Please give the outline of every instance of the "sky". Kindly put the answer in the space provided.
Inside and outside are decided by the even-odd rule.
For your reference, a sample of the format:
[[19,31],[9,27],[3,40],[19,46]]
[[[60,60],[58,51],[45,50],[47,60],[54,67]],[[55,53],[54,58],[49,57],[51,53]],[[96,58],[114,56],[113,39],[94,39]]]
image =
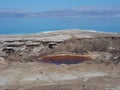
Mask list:
[[111,7],[109,8],[114,7],[120,7],[120,0],[0,0],[0,11],[2,8],[2,10],[6,9],[11,10],[19,10],[32,11],[36,12],[37,11],[47,11],[51,10],[66,9],[80,7]]

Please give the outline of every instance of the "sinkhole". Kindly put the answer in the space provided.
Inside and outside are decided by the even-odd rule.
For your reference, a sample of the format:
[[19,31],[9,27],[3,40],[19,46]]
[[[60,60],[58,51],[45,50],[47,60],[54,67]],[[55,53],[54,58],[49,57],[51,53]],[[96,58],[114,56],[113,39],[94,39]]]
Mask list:
[[43,63],[51,63],[59,65],[60,64],[75,64],[82,63],[83,62],[92,60],[93,59],[89,56],[85,55],[50,55],[42,57],[39,61]]

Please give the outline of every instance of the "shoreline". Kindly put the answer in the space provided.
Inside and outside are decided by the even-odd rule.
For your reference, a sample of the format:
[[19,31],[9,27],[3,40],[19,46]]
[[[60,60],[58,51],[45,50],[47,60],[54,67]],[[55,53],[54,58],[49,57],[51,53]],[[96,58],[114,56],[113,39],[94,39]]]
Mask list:
[[120,34],[120,32],[107,32],[94,30],[90,30],[84,29],[85,30],[81,29],[61,29],[63,30],[59,29],[57,30],[52,30],[44,31],[33,33],[25,33],[17,34],[19,33],[11,34],[13,33],[9,34],[0,34],[0,36],[7,36],[20,35],[32,35],[36,34],[49,33],[53,33],[51,32],[55,33],[53,32],[66,31],[71,31],[69,30],[73,31],[77,31],[90,32],[102,33],[111,34]]

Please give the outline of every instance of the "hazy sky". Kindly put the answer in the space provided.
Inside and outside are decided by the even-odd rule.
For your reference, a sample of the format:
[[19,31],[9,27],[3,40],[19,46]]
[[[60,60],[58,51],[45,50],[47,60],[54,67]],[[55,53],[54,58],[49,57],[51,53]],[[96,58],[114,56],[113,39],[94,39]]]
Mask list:
[[12,10],[16,9],[21,10],[36,11],[46,11],[50,10],[63,9],[71,8],[82,7],[97,7],[95,6],[100,7],[119,7],[120,5],[120,0],[0,0],[0,9],[14,9]]

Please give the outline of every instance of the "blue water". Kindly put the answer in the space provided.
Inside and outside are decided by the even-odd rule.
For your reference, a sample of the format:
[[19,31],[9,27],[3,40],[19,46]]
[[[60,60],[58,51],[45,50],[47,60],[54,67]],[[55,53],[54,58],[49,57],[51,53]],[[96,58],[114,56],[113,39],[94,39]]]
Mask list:
[[120,17],[83,17],[79,18],[0,18],[0,34],[21,34],[32,33],[36,33],[40,32],[49,31],[65,29],[76,29],[93,30],[107,32],[120,32]]

